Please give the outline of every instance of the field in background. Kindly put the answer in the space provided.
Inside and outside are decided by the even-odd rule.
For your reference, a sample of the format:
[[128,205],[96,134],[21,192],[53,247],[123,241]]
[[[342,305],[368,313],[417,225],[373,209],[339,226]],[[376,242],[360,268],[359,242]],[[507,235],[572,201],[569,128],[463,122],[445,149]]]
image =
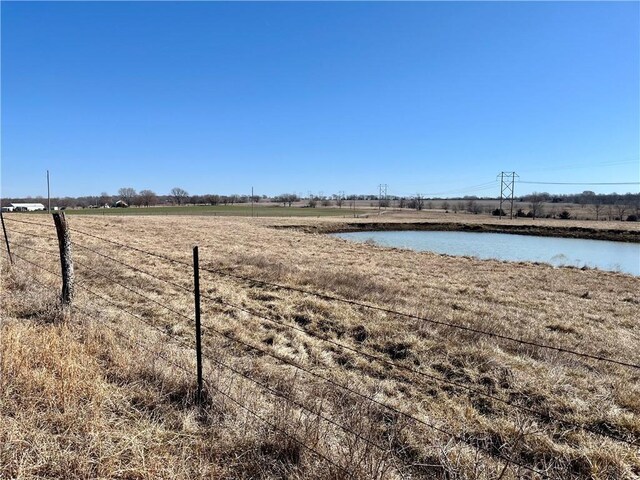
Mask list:
[[[36,476],[154,478],[345,478],[344,467],[356,478],[541,478],[518,464],[544,472],[551,478],[636,478],[640,473],[639,448],[612,437],[640,442],[640,375],[637,369],[483,335],[479,330],[638,365],[640,278],[615,273],[447,256],[355,244],[311,232],[338,229],[346,222],[403,222],[402,214],[372,219],[252,219],[203,217],[69,216],[77,281],[94,293],[78,288],[72,321],[61,324],[57,302],[59,262],[53,224],[49,216],[12,214],[5,216],[14,252],[32,263],[18,259],[12,270],[2,258],[2,338],[0,356],[0,477]],[[201,413],[194,404],[191,246],[199,244],[202,267],[203,317],[207,403]],[[243,280],[238,275],[365,303],[438,321],[433,323]],[[535,224],[637,229],[631,222],[529,221]],[[469,214],[445,214],[472,222],[517,223]],[[215,361],[221,361],[282,395],[263,389]],[[327,382],[279,361],[278,356],[332,381]],[[367,402],[335,385],[347,386],[380,403]],[[143,250],[174,259],[186,265],[143,254]],[[241,407],[239,402],[270,422],[271,426]],[[380,405],[384,404],[421,421],[415,421]],[[44,226],[20,224],[17,220],[39,222]],[[435,222],[445,213],[432,213]]]
[[[252,210],[251,205],[242,204],[242,205],[213,206],[205,205],[169,206],[145,207],[82,209],[67,209],[66,213],[72,215],[198,215],[225,216],[237,216],[252,217]],[[266,206],[258,204],[253,208],[254,217],[287,217],[310,216],[314,217],[335,216],[350,216],[362,214],[362,210],[350,210],[346,208],[315,208],[285,207],[273,205]],[[45,212],[32,212],[36,214]]]
[[[377,200],[358,200],[354,202],[346,200],[340,208],[332,200],[328,206],[321,206],[320,201],[316,208],[309,208],[307,201],[293,202],[291,206],[265,201],[254,204],[253,216],[274,217],[344,217],[365,216],[370,217],[379,215],[424,218],[444,215],[448,216],[469,215],[492,218],[493,211],[499,208],[499,200],[424,200],[422,211],[405,207],[401,209],[399,200],[390,200],[388,206],[379,208]],[[111,208],[70,208],[66,210],[69,214],[98,215],[192,215],[237,216],[252,217],[252,206],[246,202],[226,205],[167,205],[147,207]],[[597,216],[597,221],[619,221],[620,215],[616,205],[601,205],[596,213],[594,205],[569,203],[544,203],[538,207],[537,219],[560,219],[560,215],[566,212],[570,218],[564,221],[595,221]],[[515,201],[513,211],[514,217],[519,209],[526,215],[531,209],[531,203]],[[636,207],[630,205],[624,210],[623,219],[632,214],[639,215]],[[508,217],[510,212],[508,202],[504,202],[503,210]],[[528,217],[522,216],[518,219],[525,222]]]

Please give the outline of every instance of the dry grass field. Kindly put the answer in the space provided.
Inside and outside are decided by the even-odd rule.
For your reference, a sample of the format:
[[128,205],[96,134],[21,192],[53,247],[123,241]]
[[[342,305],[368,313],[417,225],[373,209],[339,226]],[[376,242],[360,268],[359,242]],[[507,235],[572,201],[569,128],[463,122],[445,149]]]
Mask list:
[[[76,299],[71,313],[59,310],[59,267],[53,222],[45,216],[15,215],[6,218],[16,264],[11,268],[3,252],[0,341],[0,478],[359,478],[414,478],[479,479],[547,478],[635,479],[640,477],[640,278],[617,273],[455,257],[350,243],[315,232],[341,229],[346,219],[284,219],[201,217],[69,217],[76,277]],[[201,409],[196,405],[191,246],[199,245],[201,276],[205,399]],[[267,283],[298,288],[410,314],[404,316],[272,286]],[[594,222],[593,228],[638,230],[637,224]],[[583,356],[535,346],[531,343],[563,347]],[[478,331],[521,339],[525,344],[483,334]],[[630,366],[594,359],[585,355],[614,359]],[[172,263],[143,250],[186,263]],[[128,246],[104,242],[90,234]],[[248,282],[241,275],[268,283]],[[14,220],[44,223],[42,227]]]

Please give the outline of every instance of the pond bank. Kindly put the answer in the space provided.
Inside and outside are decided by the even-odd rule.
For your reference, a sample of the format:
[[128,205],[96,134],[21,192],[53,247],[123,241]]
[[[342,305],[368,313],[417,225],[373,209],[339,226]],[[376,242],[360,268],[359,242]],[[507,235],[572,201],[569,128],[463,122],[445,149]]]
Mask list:
[[500,233],[538,236],[602,240],[622,242],[640,243],[640,231],[629,230],[603,229],[571,226],[561,227],[542,225],[538,226],[529,224],[525,225],[519,225],[507,224],[503,225],[483,223],[474,224],[470,223],[442,222],[341,222],[337,223],[325,223],[301,225],[276,225],[272,227],[280,229],[293,228],[310,233],[343,233],[363,231],[403,231],[407,230],[418,231],[454,231]]

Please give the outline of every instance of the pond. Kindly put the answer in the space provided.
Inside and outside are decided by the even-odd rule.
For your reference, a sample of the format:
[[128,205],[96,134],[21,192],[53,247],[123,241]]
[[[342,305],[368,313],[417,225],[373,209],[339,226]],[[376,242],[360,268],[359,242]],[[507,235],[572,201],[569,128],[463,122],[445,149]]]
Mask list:
[[372,242],[378,245],[462,256],[472,256],[482,259],[494,259],[512,261],[544,262],[556,266],[569,266],[597,268],[603,270],[623,272],[640,277],[640,244],[608,241],[494,233],[484,233],[449,231],[376,231],[372,232],[355,232],[332,234],[337,237],[358,242]]

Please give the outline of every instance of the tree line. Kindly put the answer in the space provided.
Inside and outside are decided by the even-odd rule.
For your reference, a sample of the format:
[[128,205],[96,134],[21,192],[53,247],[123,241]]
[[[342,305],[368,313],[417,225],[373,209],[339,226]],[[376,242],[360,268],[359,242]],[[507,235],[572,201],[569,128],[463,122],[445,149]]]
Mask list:
[[[147,207],[163,205],[226,205],[242,203],[250,203],[253,198],[249,195],[241,195],[237,194],[229,195],[206,194],[202,195],[191,195],[185,190],[179,187],[175,187],[167,194],[161,195],[149,189],[138,191],[131,187],[121,187],[115,195],[103,192],[99,195],[72,197],[51,197],[52,206],[67,208],[96,208],[125,206],[142,207]],[[46,203],[44,197],[2,198],[2,206],[6,206],[11,203],[30,202],[36,201]],[[267,199],[268,197],[255,195],[252,200],[256,203]]]
[[[505,214],[497,209],[481,204],[487,201],[498,201],[497,197],[487,197],[467,196],[452,198],[424,197],[419,194],[408,197],[391,195],[381,198],[376,195],[347,195],[339,194],[327,195],[309,193],[306,198],[294,193],[284,193],[276,196],[236,194],[228,195],[210,194],[192,195],[180,187],[174,187],[168,194],[160,195],[149,189],[137,190],[131,187],[121,187],[115,196],[104,192],[96,196],[64,197],[52,198],[52,205],[61,208],[96,208],[125,206],[140,207],[148,207],[162,205],[227,205],[266,202],[271,202],[290,207],[295,203],[305,200],[304,206],[314,208],[320,206],[355,207],[355,201],[368,201],[372,207],[389,207],[422,210],[440,209],[454,213],[465,212],[476,214],[482,213]],[[566,194],[551,194],[547,192],[535,192],[514,198],[516,202],[527,204],[525,208],[519,207],[514,215],[535,218],[570,218],[568,211],[562,209],[562,204],[575,204],[590,211],[594,219],[620,220],[625,219],[635,220],[640,218],[640,194],[636,193],[616,194],[618,193],[598,194],[592,191],[583,191],[582,193]],[[2,206],[19,202],[33,202],[35,198],[7,198],[2,200]],[[43,197],[35,197],[39,201],[44,201]]]

